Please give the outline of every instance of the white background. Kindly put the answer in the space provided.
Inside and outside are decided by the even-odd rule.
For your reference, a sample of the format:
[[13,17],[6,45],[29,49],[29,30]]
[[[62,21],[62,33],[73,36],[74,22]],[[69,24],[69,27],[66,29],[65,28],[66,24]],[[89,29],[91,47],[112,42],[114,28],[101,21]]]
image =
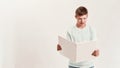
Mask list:
[[76,21],[74,17],[74,12],[77,7],[82,5],[83,6],[87,7],[89,11],[89,14],[88,23],[95,27],[97,32],[100,51],[101,52],[99,57],[98,58],[95,63],[96,64],[96,68],[120,68],[119,62],[120,62],[120,35],[120,26],[119,28],[120,22],[120,1],[118,0],[1,0],[0,3],[0,68],[67,68],[68,64],[68,59],[62,56],[56,51],[57,37],[59,35],[63,35],[66,30],[69,26],[73,25]]

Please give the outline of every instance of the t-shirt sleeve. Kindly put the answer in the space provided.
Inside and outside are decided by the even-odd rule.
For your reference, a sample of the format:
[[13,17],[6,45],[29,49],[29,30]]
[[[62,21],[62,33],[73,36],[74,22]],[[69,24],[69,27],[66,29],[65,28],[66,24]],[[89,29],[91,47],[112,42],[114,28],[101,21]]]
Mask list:
[[100,48],[99,47],[97,39],[97,35],[96,31],[92,26],[91,31],[92,34],[91,41],[95,41],[96,45],[96,50]]
[[71,40],[71,36],[68,30],[66,33],[66,38],[69,40]]
[[97,41],[97,36],[95,28],[94,30],[93,27],[91,27],[91,35],[92,33],[91,40],[93,41]]

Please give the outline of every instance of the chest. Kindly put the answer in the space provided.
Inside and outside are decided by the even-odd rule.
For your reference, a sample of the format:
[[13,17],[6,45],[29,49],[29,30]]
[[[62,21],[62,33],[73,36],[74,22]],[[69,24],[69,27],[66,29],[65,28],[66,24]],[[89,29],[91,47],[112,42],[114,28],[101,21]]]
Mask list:
[[73,41],[77,42],[84,41],[89,41],[90,40],[92,35],[90,30],[88,29],[84,29],[86,30],[79,30],[73,31],[71,35],[73,40]]

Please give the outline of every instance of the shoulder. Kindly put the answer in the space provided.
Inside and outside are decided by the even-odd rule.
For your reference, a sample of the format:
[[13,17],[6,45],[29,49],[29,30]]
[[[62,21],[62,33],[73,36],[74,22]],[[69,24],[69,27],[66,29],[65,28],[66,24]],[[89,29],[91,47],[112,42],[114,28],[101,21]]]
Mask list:
[[92,31],[96,31],[95,27],[91,26],[92,25],[87,25],[90,30]]
[[67,32],[71,33],[71,32],[75,30],[75,26],[70,26],[69,28],[68,26]]

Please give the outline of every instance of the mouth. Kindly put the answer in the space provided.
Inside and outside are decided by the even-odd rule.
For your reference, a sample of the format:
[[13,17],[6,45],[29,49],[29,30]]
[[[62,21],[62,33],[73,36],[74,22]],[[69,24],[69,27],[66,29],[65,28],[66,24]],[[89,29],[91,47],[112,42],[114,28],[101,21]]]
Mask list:
[[81,23],[79,24],[83,24],[85,23]]

